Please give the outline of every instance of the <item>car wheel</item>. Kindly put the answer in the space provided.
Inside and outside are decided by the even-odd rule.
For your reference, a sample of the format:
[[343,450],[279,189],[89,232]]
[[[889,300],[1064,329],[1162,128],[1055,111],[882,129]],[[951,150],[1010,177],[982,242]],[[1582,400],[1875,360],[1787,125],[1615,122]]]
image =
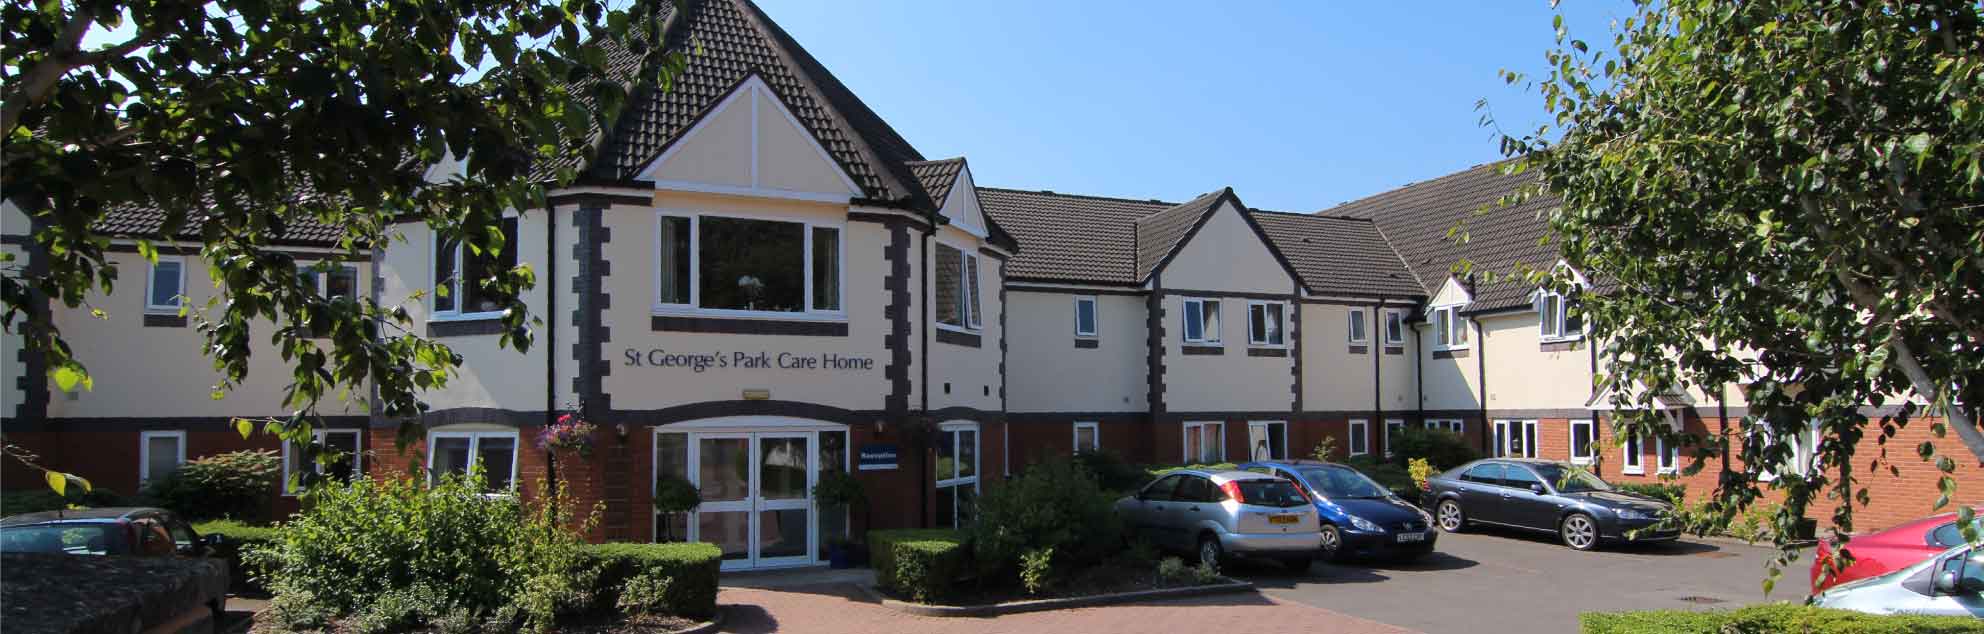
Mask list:
[[1563,543],[1567,546],[1580,551],[1589,551],[1594,549],[1598,546],[1600,539],[1597,525],[1590,516],[1580,513],[1573,513],[1565,518],[1560,524],[1560,536]]
[[1320,559],[1333,563],[1341,560],[1342,536],[1340,530],[1334,525],[1325,524],[1320,527]]
[[1457,501],[1449,499],[1441,501],[1437,507],[1437,520],[1440,527],[1446,532],[1455,533],[1461,532],[1466,526],[1466,517]]
[[1216,569],[1221,567],[1225,559],[1224,549],[1215,535],[1206,535],[1201,537],[1198,547],[1199,562],[1201,566],[1206,566]]

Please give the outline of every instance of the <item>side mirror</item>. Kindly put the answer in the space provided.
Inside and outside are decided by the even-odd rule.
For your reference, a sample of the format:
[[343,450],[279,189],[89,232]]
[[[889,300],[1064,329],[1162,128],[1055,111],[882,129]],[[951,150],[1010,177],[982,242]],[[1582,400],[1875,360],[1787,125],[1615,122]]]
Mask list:
[[1961,589],[1959,583],[1959,577],[1957,571],[1942,571],[1936,575],[1933,586],[1934,591],[1939,595],[1946,595],[1957,594]]
[[208,534],[201,537],[201,544],[209,549],[215,548],[223,545],[227,543],[225,536],[220,534]]
[[1531,492],[1538,495],[1543,495],[1546,491],[1544,486],[1539,483],[1532,483],[1528,486]]

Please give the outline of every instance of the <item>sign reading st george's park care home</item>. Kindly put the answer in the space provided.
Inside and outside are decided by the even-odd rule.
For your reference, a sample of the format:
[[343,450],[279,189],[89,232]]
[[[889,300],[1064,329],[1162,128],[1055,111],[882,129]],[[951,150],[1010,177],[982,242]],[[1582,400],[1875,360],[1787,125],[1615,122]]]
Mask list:
[[648,349],[628,348],[624,351],[624,366],[636,367],[679,368],[699,374],[713,369],[760,369],[814,371],[862,372],[877,369],[874,357],[831,353],[798,353],[760,350],[753,352],[740,351],[674,352],[659,348]]

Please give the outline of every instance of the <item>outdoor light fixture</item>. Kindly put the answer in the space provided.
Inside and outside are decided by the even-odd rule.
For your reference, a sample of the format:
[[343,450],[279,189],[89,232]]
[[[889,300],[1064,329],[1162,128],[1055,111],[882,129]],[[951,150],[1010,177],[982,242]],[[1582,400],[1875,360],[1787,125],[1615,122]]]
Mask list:
[[749,388],[742,390],[742,398],[745,400],[768,400],[771,396],[770,390],[762,388]]

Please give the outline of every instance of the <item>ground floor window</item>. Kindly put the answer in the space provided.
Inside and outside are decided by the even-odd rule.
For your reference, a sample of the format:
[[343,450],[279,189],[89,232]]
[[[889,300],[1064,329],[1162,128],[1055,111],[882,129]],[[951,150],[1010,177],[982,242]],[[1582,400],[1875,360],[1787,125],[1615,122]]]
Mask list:
[[1575,419],[1569,421],[1571,461],[1574,464],[1590,464],[1593,460],[1595,453],[1594,446],[1595,442],[1594,423],[1588,419]]
[[1429,429],[1437,429],[1449,431],[1458,434],[1464,433],[1464,423],[1458,419],[1428,419],[1426,423],[1425,427]]
[[1098,423],[1092,422],[1074,422],[1073,453],[1093,452],[1099,450],[1099,428]]
[[1283,460],[1287,458],[1287,424],[1281,421],[1249,422],[1249,444],[1252,460]]
[[1494,455],[1498,457],[1537,458],[1537,435],[1538,421],[1534,420],[1495,420]]
[[1664,438],[1656,436],[1655,441],[1655,447],[1657,459],[1657,472],[1661,474],[1670,474],[1678,472],[1678,448]]
[[1391,458],[1394,454],[1394,446],[1397,435],[1404,429],[1405,422],[1400,419],[1389,419],[1385,421],[1385,442],[1384,455]]
[[1347,444],[1348,456],[1358,456],[1368,454],[1369,430],[1368,421],[1360,419],[1350,420],[1348,425],[1349,439]]
[[479,469],[485,480],[485,489],[490,493],[507,492],[513,489],[518,447],[518,433],[514,431],[489,431],[485,432],[432,432],[429,436],[428,469],[431,483],[446,474],[467,474],[473,469]]
[[936,522],[939,527],[951,528],[968,525],[973,516],[972,512],[978,491],[978,470],[979,430],[976,423],[959,422],[940,424],[937,445],[938,460],[935,472],[936,486]]
[[141,485],[162,479],[178,469],[186,461],[185,431],[147,431],[141,433],[140,470]]
[[1644,469],[1641,438],[1637,434],[1626,436],[1623,446],[1622,473],[1633,475],[1640,475],[1645,473]]
[[340,430],[315,430],[313,434],[316,443],[334,452],[333,460],[328,464],[313,461],[305,462],[300,451],[292,444],[286,443],[283,448],[283,484],[286,495],[296,495],[300,490],[291,475],[307,470],[334,482],[349,482],[362,474],[362,446],[360,442],[360,429]]
[[1182,461],[1186,464],[1211,464],[1223,462],[1225,453],[1223,441],[1223,422],[1188,422],[1183,424],[1183,444]]

